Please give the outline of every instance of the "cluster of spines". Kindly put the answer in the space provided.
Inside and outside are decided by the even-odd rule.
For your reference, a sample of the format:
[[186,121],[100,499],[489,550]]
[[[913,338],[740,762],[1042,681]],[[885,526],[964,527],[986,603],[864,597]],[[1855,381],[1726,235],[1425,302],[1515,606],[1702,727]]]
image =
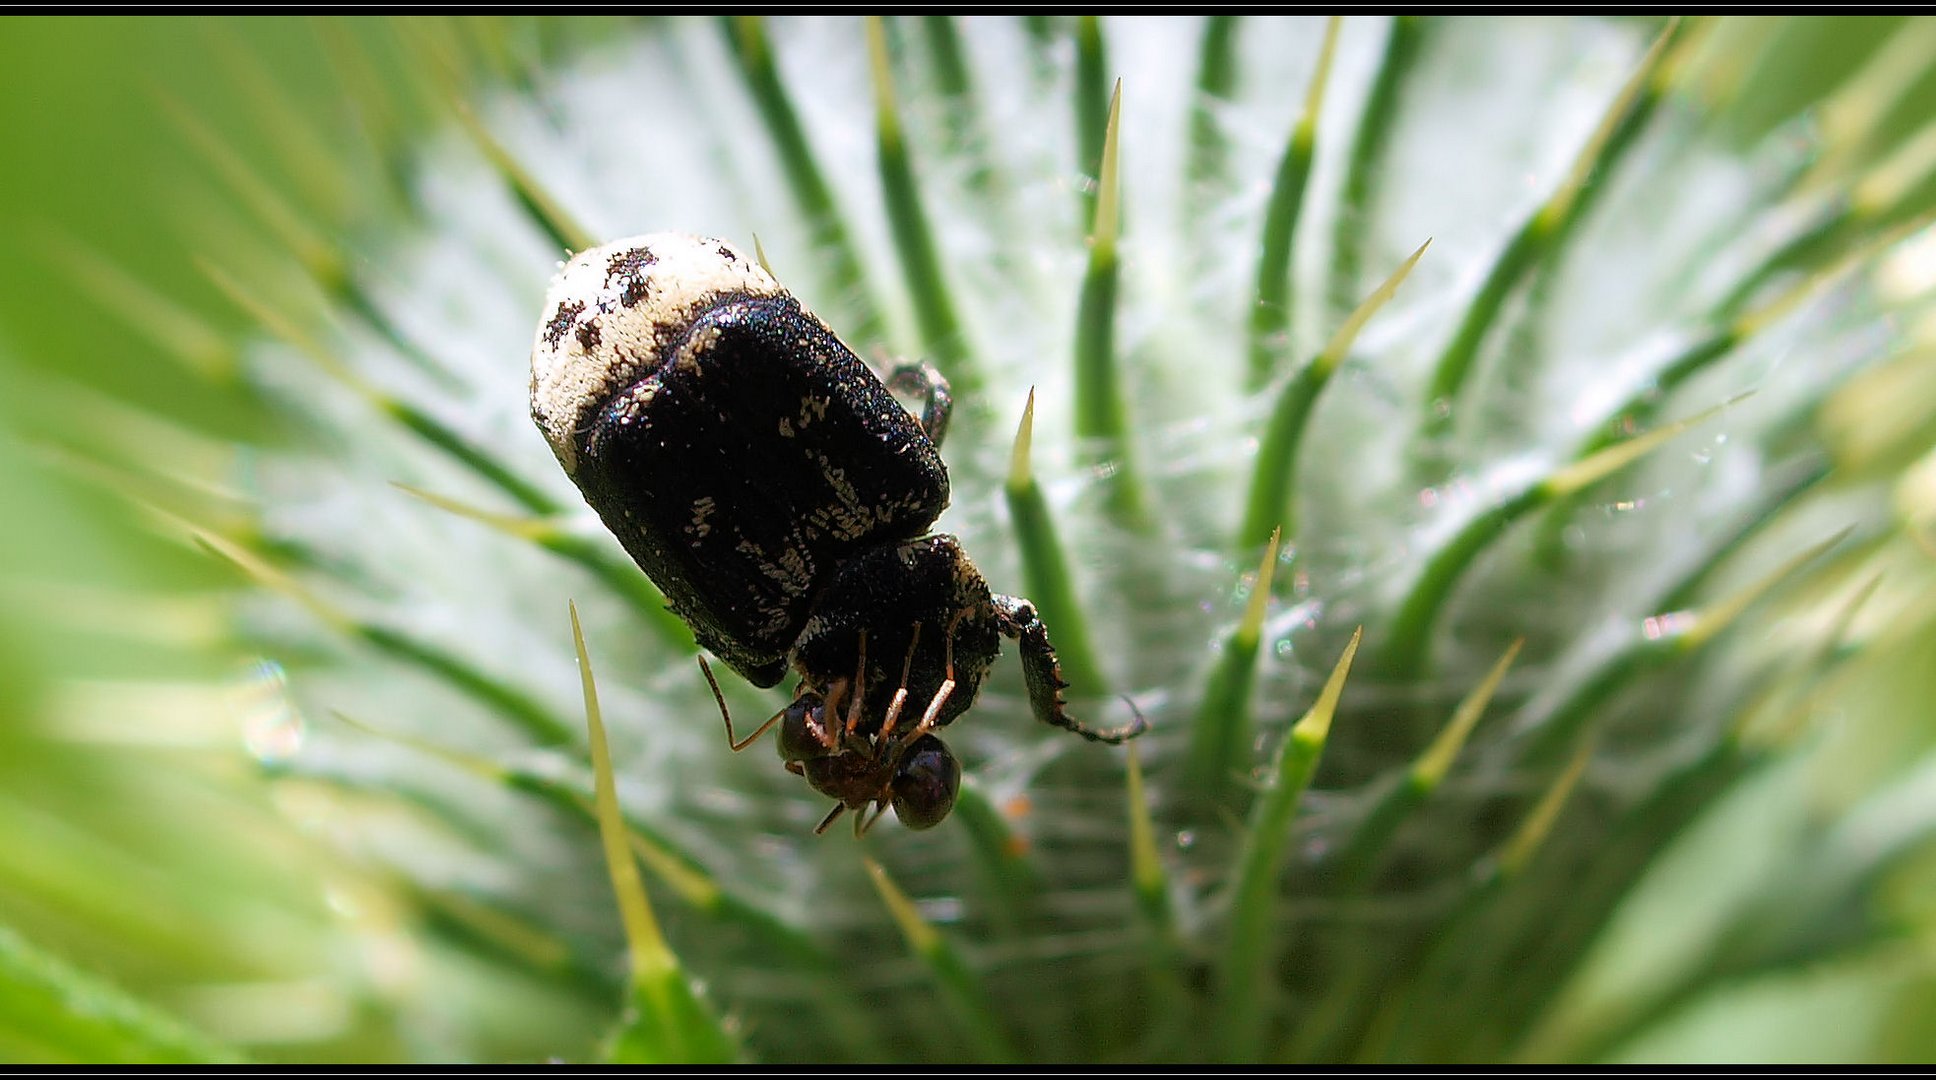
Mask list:
[[[1235,780],[1252,770],[1256,662],[1280,551],[1297,547],[1298,460],[1308,418],[1361,328],[1425,252],[1424,245],[1346,318],[1316,357],[1286,373],[1292,263],[1337,28],[1327,27],[1304,111],[1290,132],[1266,212],[1244,368],[1247,388],[1273,401],[1232,552],[1263,555],[1248,607],[1209,673],[1165,813],[1180,821],[1249,812],[1251,821],[1232,867],[1211,989],[1221,1045],[1236,1059],[1283,1053],[1326,1056],[1352,1049],[1324,1041],[1352,1024],[1310,1023],[1285,1046],[1265,1041],[1272,1001],[1262,982],[1285,945],[1271,934],[1291,819],[1316,770],[1359,639],[1356,633],[1315,706],[1283,735],[1257,792]],[[1651,429],[1653,403],[1920,221],[1896,213],[1917,179],[1907,164],[1846,199],[1825,199],[1817,217],[1742,279],[1659,378],[1655,395],[1623,403],[1545,474],[1483,509],[1426,558],[1387,626],[1374,627],[1367,649],[1383,681],[1403,686],[1431,676],[1434,634],[1464,573],[1513,526],[1542,519],[1545,555],[1563,559],[1556,532],[1597,484],[1724,406]],[[1331,1010],[1362,1004],[1381,979],[1409,987],[1356,1029],[1358,1053],[1403,1055],[1437,1048],[1413,1029],[1416,991],[1454,962],[1462,928],[1528,864],[1592,748],[1591,718],[1643,669],[1689,655],[1743,615],[1756,597],[1801,573],[1820,552],[1812,548],[1748,589],[1696,608],[1705,578],[1826,470],[1814,467],[1775,492],[1653,605],[1686,614],[1666,635],[1635,634],[1550,712],[1525,753],[1548,777],[1510,838],[1484,863],[1442,927],[1445,946],[1385,972],[1358,969]],[[1152,531],[1158,507],[1135,463],[1134,418],[1114,339],[1123,184],[1116,145],[1120,97],[1110,92],[1101,26],[1085,16],[1075,32],[1079,163],[1097,178],[1080,199],[1091,226],[1074,343],[1074,431],[1107,463],[1105,514],[1124,531]],[[1670,22],[1647,52],[1558,187],[1531,211],[1491,264],[1435,366],[1420,414],[1418,474],[1428,482],[1443,477],[1446,428],[1461,411],[1474,361],[1516,289],[1553,260],[1657,107],[1694,31]],[[406,488],[429,503],[533,543],[583,568],[625,602],[677,654],[692,652],[691,636],[616,549],[561,524],[562,505],[460,432],[361,376],[233,270],[210,264],[209,278],[252,317],[433,452],[472,472],[516,508],[509,514]],[[740,896],[640,820],[617,822],[607,781],[590,802],[570,785],[473,760],[477,772],[601,824],[612,856],[640,988],[678,966],[638,917],[642,894],[619,868],[626,845],[695,910],[730,923],[792,959],[838,976],[824,945]],[[575,746],[577,725],[511,682],[429,642],[345,612],[296,580],[315,565],[300,546],[195,527],[204,545],[273,590],[297,599],[338,634],[436,677],[522,728],[539,746]],[[891,236],[925,350],[968,397],[982,379],[948,281],[898,114],[886,33],[874,19],[866,29],[877,106],[878,164]],[[867,275],[775,65],[772,43],[756,18],[721,25],[835,290],[868,294]],[[1082,696],[1104,697],[1114,684],[1093,646],[1052,509],[1029,470],[1033,401],[1018,431],[1006,492],[1028,589],[1058,634],[1066,676]],[[337,311],[373,330],[410,363],[437,365],[394,326],[349,269],[350,260],[208,132],[183,119],[189,135],[281,248],[294,254]],[[1444,778],[1519,646],[1515,645],[1345,839],[1329,888],[1366,889],[1390,839]],[[1349,294],[1361,258],[1351,217],[1366,214],[1381,155],[1427,26],[1396,19],[1350,148],[1331,297]],[[880,865],[868,864],[883,899],[978,1053],[995,1060],[1019,1053],[957,946],[907,902]],[[1186,950],[1138,761],[1131,752],[1130,819],[1132,885],[1148,923],[1152,1001],[1177,1001],[1176,961]],[[538,229],[566,251],[590,246],[593,239],[464,105],[447,45],[426,37],[432,87]],[[1023,905],[1040,886],[1005,818],[971,783],[962,793],[961,816],[997,901]],[[1637,816],[1699,806],[1685,797],[1741,770],[1751,750],[1731,736],[1669,783]],[[1229,19],[1209,21],[1199,90],[1208,99],[1228,97],[1233,66]],[[646,1000],[687,1018],[666,1039],[712,1029],[703,1001],[668,1002],[642,988]],[[844,1010],[829,1006],[828,1024],[862,1057],[879,1046]],[[923,40],[942,61],[961,52],[947,19],[923,19]],[[717,1038],[632,1052],[700,1056],[733,1052],[726,1033]],[[1214,135],[1198,134],[1192,172],[1210,176],[1220,168]],[[964,102],[970,90],[959,62],[937,68]],[[603,756],[586,666],[593,765]]]

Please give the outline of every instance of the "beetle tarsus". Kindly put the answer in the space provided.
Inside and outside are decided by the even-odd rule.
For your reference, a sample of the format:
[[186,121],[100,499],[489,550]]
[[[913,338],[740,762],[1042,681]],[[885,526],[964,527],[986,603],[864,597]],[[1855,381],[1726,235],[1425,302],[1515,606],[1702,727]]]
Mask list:
[[890,372],[887,381],[888,388],[921,397],[923,403],[920,424],[932,443],[938,448],[946,431],[952,410],[952,394],[948,382],[931,363],[922,361],[897,364]]

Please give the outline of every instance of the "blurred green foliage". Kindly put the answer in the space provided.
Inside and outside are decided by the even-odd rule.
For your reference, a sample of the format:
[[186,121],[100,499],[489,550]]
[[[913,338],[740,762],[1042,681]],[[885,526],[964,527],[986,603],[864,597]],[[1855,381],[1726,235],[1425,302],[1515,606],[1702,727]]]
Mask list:
[[[62,256],[77,249],[165,289],[220,341],[244,334],[247,321],[208,284],[195,259],[230,238],[194,227],[213,191],[170,113],[179,108],[224,131],[252,158],[271,160],[250,112],[264,104],[236,91],[236,61],[260,67],[307,116],[338,119],[334,138],[348,136],[341,96],[310,22],[294,19],[17,18],[0,35],[0,143],[9,149],[0,182],[0,532],[0,935],[17,933],[56,956],[15,964],[32,946],[9,951],[0,972],[2,1023],[41,1031],[45,1045],[7,1039],[0,1056],[103,1061],[179,1058],[183,1047],[146,1024],[46,1027],[34,978],[72,963],[74,983],[53,979],[62,994],[100,975],[170,1012],[231,1022],[218,1036],[306,1044],[319,1028],[303,1007],[304,981],[334,978],[323,862],[273,803],[263,776],[244,755],[232,704],[219,691],[244,673],[220,603],[229,579],[203,555],[161,531],[126,493],[98,481],[135,409],[157,418],[145,466],[188,482],[222,483],[233,464],[221,446],[265,434],[240,385],[206,380],[139,330],[140,311],[111,311]],[[394,1053],[396,1043],[339,1019],[324,1026],[337,1052],[353,1058]],[[115,1010],[69,994],[75,1015],[113,1016]],[[221,994],[244,995],[261,990],[261,1008],[238,1008]],[[179,445],[215,453],[170,454]]]

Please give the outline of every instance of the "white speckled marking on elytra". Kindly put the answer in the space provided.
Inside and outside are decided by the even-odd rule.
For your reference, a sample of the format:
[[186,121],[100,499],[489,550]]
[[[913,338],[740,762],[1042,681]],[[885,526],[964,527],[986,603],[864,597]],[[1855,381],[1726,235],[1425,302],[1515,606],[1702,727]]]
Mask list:
[[720,239],[673,233],[654,233],[616,241],[577,254],[557,273],[548,289],[532,352],[531,414],[569,476],[576,474],[576,435],[588,426],[592,412],[666,358],[666,347],[679,341],[692,320],[727,294],[780,297],[787,293],[755,260]]

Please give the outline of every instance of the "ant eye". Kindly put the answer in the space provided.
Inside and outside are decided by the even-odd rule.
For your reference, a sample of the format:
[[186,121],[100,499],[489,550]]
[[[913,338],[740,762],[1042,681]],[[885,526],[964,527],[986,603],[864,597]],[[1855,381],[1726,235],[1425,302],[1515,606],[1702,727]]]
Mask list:
[[911,829],[925,829],[936,825],[948,815],[956,798],[961,776],[960,765],[942,741],[931,734],[920,737],[902,756],[891,785],[893,810],[902,824]]
[[781,720],[778,742],[778,748],[783,761],[804,761],[825,756],[833,751],[825,738],[825,701],[819,694],[807,693],[795,699],[785,710]]

